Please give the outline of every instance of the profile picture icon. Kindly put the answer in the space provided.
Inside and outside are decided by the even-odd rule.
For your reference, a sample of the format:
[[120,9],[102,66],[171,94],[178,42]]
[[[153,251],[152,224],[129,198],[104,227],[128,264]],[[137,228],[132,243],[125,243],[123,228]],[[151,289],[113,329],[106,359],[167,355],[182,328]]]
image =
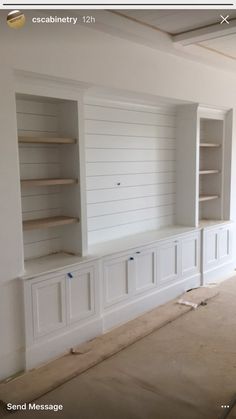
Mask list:
[[25,22],[25,16],[22,12],[18,10],[13,10],[15,11],[11,11],[7,16],[7,23],[10,28],[18,29],[24,26]]

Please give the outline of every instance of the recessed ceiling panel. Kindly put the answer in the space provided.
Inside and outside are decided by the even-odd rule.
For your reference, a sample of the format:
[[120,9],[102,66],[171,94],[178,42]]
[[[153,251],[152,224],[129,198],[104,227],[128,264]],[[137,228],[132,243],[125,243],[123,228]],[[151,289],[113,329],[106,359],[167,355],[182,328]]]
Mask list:
[[221,15],[230,15],[230,19],[236,17],[236,11],[212,10],[123,10],[121,14],[129,18],[134,19],[144,24],[151,25],[161,30],[170,34],[178,34],[187,31],[199,28],[205,26],[218,23],[220,24],[221,20],[222,20]]

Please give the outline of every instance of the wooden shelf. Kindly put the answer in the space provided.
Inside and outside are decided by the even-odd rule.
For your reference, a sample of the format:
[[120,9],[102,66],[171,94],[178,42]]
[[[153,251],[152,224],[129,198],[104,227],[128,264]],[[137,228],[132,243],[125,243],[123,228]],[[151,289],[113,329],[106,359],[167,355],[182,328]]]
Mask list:
[[204,142],[200,143],[200,147],[204,147],[215,148],[220,148],[221,146],[221,144],[213,143],[202,143]]
[[39,144],[74,144],[76,143],[76,139],[70,138],[56,137],[58,138],[42,137],[33,137],[19,136],[18,138],[18,142],[20,143]]
[[64,216],[54,216],[56,217],[51,217],[39,219],[23,221],[23,228],[24,230],[28,230],[39,229],[48,228],[76,223],[80,220],[79,219],[74,217]]
[[70,178],[65,179],[61,178],[55,178],[53,179],[33,179],[21,180],[21,185],[22,187],[47,186],[66,185],[76,184],[78,180]]
[[199,198],[199,202],[207,201],[217,199],[220,197],[217,195],[200,195]]
[[218,170],[200,170],[199,173],[200,175],[213,174],[218,174],[221,172]]

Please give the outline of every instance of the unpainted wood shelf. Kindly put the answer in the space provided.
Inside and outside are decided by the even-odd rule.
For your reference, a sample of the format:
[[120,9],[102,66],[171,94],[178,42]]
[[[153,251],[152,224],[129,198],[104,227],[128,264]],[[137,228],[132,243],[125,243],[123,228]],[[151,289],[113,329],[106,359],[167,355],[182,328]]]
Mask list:
[[18,138],[18,142],[20,143],[39,144],[74,144],[76,143],[76,139],[72,138],[68,138],[58,137],[57,138],[51,137],[35,137],[19,136]]
[[200,147],[204,147],[215,148],[220,148],[221,146],[221,144],[215,143],[207,143],[201,142],[200,145]]
[[200,175],[213,174],[218,174],[221,172],[218,170],[200,170],[199,173]]
[[70,178],[64,179],[63,178],[45,179],[41,178],[43,179],[26,179],[21,180],[21,185],[22,187],[47,186],[66,185],[76,184],[77,183],[77,179]]
[[199,198],[199,202],[207,201],[217,199],[219,198],[219,195],[200,195]]
[[41,229],[54,227],[58,226],[67,225],[79,222],[79,219],[74,217],[64,216],[54,216],[56,217],[51,217],[38,219],[32,220],[23,221],[23,229],[26,230]]

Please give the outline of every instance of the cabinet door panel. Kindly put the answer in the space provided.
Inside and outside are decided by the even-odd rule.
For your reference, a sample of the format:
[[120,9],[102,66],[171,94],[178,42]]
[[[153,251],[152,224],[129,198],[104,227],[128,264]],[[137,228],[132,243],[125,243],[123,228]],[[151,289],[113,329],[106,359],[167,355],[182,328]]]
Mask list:
[[135,257],[136,265],[136,272],[135,279],[136,277],[135,286],[135,290],[139,293],[154,287],[156,284],[156,254],[155,250],[151,249],[151,251],[149,248],[149,250],[142,252],[137,256]]
[[164,285],[167,283],[178,280],[180,273],[180,250],[178,241],[173,241],[159,246],[161,247],[158,250],[158,280],[159,284]]
[[218,264],[218,230],[211,230],[206,232],[205,243],[205,264],[206,268],[212,268]]
[[94,288],[94,269],[91,267],[72,272],[67,275],[67,295],[68,317],[68,322],[72,322],[80,320],[91,315],[95,313]]
[[182,273],[183,277],[189,277],[200,272],[200,234],[198,233],[193,235],[192,235],[182,239]]
[[231,258],[231,231],[230,227],[223,227],[225,228],[220,228],[219,233],[219,264],[224,263]]
[[[129,261],[127,256],[116,258],[109,261],[104,262],[104,299],[105,307],[119,302],[124,300],[128,297],[129,291]],[[132,265],[134,262],[132,259]]]
[[65,326],[66,321],[65,316],[65,284],[64,277],[57,277],[59,278],[54,278],[33,284],[32,287],[33,311],[34,327],[34,334],[35,338],[39,337],[52,332],[60,328]]

